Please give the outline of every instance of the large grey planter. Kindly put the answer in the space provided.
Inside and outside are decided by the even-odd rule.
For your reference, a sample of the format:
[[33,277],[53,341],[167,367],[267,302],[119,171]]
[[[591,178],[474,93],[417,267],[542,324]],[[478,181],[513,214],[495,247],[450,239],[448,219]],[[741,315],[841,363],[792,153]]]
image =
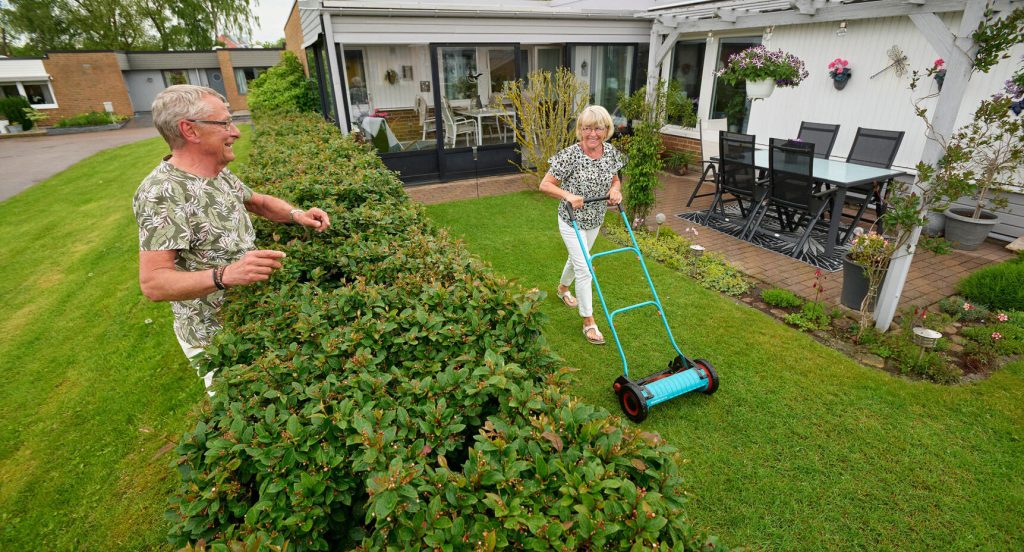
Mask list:
[[965,250],[976,250],[1000,219],[996,214],[982,210],[979,218],[972,218],[973,209],[958,207],[947,209],[944,214],[946,219],[945,230],[945,239],[952,242],[954,249]]
[[945,225],[945,216],[943,212],[928,211],[926,215],[927,219],[927,223],[922,230],[923,233],[928,236],[939,236],[943,234]]

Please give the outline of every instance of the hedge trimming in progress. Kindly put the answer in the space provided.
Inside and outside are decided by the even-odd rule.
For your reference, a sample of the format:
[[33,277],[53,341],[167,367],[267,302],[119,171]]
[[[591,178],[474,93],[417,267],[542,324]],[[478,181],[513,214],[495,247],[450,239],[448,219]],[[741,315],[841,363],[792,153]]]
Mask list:
[[724,549],[716,540],[693,529],[684,513],[684,489],[676,451],[652,435],[566,393],[572,371],[548,349],[541,333],[540,291],[528,291],[500,277],[425,217],[420,207],[409,202],[399,180],[374,153],[313,116],[294,116],[272,121],[259,120],[250,163],[239,176],[258,191],[274,194],[302,207],[320,206],[332,216],[332,227],[321,235],[300,227],[256,221],[260,247],[285,251],[284,266],[264,284],[231,289],[222,317],[224,325],[199,372],[217,368],[216,396],[176,447],[181,482],[170,502],[170,542],[179,547],[203,541],[208,550],[226,550],[236,540],[292,550],[473,549]]

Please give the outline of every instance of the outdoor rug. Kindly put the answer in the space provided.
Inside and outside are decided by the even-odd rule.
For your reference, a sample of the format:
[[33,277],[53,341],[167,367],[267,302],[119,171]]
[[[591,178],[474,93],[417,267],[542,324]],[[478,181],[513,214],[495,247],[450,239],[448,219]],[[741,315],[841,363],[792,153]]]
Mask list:
[[[828,228],[826,222],[820,222],[812,229],[810,237],[800,252],[795,258],[825,271],[834,272],[842,269],[842,259],[849,250],[849,245],[836,246],[832,255],[825,255],[824,245],[827,239]],[[773,212],[769,212],[762,219],[759,230],[748,241],[759,247],[791,257],[800,234],[782,230]],[[707,224],[710,228],[737,238],[747,220],[741,216],[738,205],[730,204],[725,207],[725,216],[718,212],[712,214]],[[699,211],[676,214],[681,219],[703,225],[706,211]]]

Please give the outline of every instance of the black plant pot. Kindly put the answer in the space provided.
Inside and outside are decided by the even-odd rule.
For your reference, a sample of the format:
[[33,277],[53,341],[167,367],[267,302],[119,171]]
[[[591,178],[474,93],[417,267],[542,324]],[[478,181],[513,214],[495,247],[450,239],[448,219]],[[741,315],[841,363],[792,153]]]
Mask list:
[[839,80],[833,79],[833,85],[836,90],[840,90],[844,89],[849,81],[849,79],[841,80]]
[[[843,281],[841,295],[841,303],[845,306],[855,310],[860,310],[862,301],[867,294],[869,289],[869,284],[867,272],[864,267],[851,261],[848,257],[843,257]],[[868,310],[873,310],[874,306],[874,301],[868,305]]]

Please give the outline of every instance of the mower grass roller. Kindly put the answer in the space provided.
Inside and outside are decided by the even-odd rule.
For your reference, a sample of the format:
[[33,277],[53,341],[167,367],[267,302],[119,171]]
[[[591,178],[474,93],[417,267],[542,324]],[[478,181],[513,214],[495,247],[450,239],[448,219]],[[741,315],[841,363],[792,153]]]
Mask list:
[[[675,341],[637,242],[622,207],[618,205],[619,212],[632,242],[632,246],[590,254],[581,236],[573,208],[569,209],[571,221],[592,278],[599,299],[621,359],[623,367],[623,376],[618,377],[612,386],[619,399],[620,405],[625,415],[635,423],[645,420],[651,407],[697,389],[710,396],[719,388],[719,378],[714,368],[707,360],[701,359],[692,360],[683,355]],[[627,361],[613,321],[616,315],[646,306],[656,307],[676,356],[668,364],[667,368],[642,378],[634,380],[630,379]],[[593,259],[622,252],[632,252],[636,255],[653,296],[653,301],[645,301],[609,312],[593,264]],[[584,203],[607,201],[609,196],[584,199]]]

